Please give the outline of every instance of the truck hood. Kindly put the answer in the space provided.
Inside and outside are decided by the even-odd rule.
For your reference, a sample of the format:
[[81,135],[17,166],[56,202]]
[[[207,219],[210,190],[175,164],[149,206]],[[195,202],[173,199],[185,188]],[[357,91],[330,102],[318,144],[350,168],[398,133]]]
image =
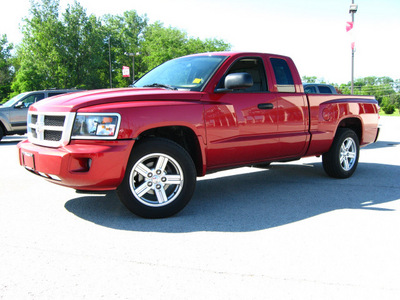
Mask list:
[[119,89],[111,89],[95,90],[72,93],[51,97],[36,103],[29,108],[33,111],[60,112],[74,112],[81,108],[102,104],[119,102],[148,101],[199,101],[203,94],[202,92],[182,91],[169,90],[158,88],[123,88]]

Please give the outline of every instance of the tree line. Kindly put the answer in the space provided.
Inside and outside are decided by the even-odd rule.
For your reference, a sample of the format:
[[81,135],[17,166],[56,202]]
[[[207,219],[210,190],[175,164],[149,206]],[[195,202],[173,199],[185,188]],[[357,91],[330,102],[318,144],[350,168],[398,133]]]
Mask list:
[[132,58],[127,53],[135,54],[135,78],[138,78],[161,63],[177,57],[194,53],[230,50],[231,46],[222,40],[214,39],[202,39],[189,37],[186,32],[172,27],[165,27],[160,21],[150,24],[146,15],[139,15],[135,10],[127,11],[120,15],[106,15],[99,17],[87,14],[85,9],[76,0],[73,5],[68,5],[65,11],[61,13],[59,0],[32,0],[29,17],[23,19],[22,33],[23,37],[21,43],[15,46],[8,42],[6,35],[0,35],[0,102],[8,99],[17,94],[27,91],[56,88],[68,88],[91,89],[114,87],[125,87],[132,83],[132,77],[128,78],[122,76],[122,66],[128,66],[132,69]]
[[[160,64],[173,58],[194,53],[230,50],[231,46],[223,40],[213,39],[202,39],[189,37],[186,32],[172,27],[165,27],[160,21],[150,24],[146,15],[139,15],[135,10],[127,11],[120,15],[106,15],[99,17],[87,14],[85,9],[76,1],[60,13],[60,0],[32,0],[28,18],[24,18],[22,30],[23,37],[21,43],[15,46],[8,42],[6,35],[0,35],[0,103],[22,92],[42,89],[65,88],[94,89],[112,87],[125,87],[132,83],[132,78],[122,77],[122,66],[132,67],[132,57],[125,54],[134,54],[136,79]],[[358,79],[354,83],[354,93],[375,96],[383,110],[388,113],[400,108],[400,80],[394,80],[388,77],[367,77]],[[350,94],[350,82],[346,84],[333,84],[339,93]],[[302,81],[313,83],[319,80],[314,76],[304,76]]]
[[[389,77],[384,77],[368,76],[370,77],[359,78],[354,81],[354,87],[353,91],[355,95],[374,95],[381,108],[386,114],[393,114],[396,109],[400,110],[400,79],[394,80]],[[339,94],[351,94],[351,83],[349,82],[346,84],[331,84],[335,87]],[[318,80],[316,76],[303,76],[302,78],[303,82],[312,83],[326,83],[322,80]]]

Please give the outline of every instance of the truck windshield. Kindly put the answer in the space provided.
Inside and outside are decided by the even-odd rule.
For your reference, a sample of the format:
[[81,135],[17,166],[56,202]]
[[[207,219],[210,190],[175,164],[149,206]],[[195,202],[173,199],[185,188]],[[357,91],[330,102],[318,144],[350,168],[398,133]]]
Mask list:
[[201,91],[210,78],[223,61],[226,59],[226,56],[213,56],[196,56],[184,57],[168,61],[149,72],[136,82],[133,87],[155,87],[173,89],[180,89],[194,91]]

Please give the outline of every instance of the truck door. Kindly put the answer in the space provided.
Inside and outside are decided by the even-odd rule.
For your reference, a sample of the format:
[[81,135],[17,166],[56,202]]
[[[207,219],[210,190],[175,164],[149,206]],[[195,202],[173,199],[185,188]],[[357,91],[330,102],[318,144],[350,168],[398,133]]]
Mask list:
[[278,126],[280,157],[300,157],[304,152],[306,150],[308,133],[308,106],[306,96],[302,93],[296,93],[293,77],[292,73],[286,60],[279,58],[270,58],[271,65],[275,76],[276,86],[274,94],[278,103]]
[[217,88],[224,88],[224,78],[229,74],[246,72],[251,75],[254,83],[252,87],[241,90],[236,90],[224,93],[219,93],[212,96],[217,100],[205,106],[205,114],[208,146],[207,157],[207,162],[210,167],[214,167],[235,164],[242,164],[265,160],[279,156],[279,149],[277,133],[277,111],[278,103],[275,95],[268,92],[268,88],[263,60],[258,57],[246,57],[238,60],[232,64],[228,71],[221,79]]

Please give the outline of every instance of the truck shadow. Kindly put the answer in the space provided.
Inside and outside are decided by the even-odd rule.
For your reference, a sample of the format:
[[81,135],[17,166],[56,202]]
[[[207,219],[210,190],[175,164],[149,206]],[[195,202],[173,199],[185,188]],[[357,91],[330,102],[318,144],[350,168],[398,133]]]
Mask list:
[[365,149],[375,149],[379,148],[394,147],[400,145],[400,143],[399,142],[385,141],[377,141],[376,143],[370,144],[365,147],[361,148],[364,150]]
[[345,180],[338,180],[327,177],[323,171],[321,163],[301,164],[277,164],[266,170],[251,168],[239,169],[237,175],[219,177],[212,179],[204,178],[198,181],[195,193],[191,201],[183,211],[175,216],[167,219],[151,220],[142,219],[130,213],[120,202],[115,192],[110,192],[105,195],[88,195],[72,199],[65,204],[65,208],[70,212],[81,218],[99,225],[120,230],[178,233],[205,231],[232,232],[244,232],[262,230],[286,225],[340,209],[360,209],[390,212],[389,202],[400,199],[400,190],[396,178],[400,177],[400,166],[365,163],[360,163],[356,173],[353,177]]

